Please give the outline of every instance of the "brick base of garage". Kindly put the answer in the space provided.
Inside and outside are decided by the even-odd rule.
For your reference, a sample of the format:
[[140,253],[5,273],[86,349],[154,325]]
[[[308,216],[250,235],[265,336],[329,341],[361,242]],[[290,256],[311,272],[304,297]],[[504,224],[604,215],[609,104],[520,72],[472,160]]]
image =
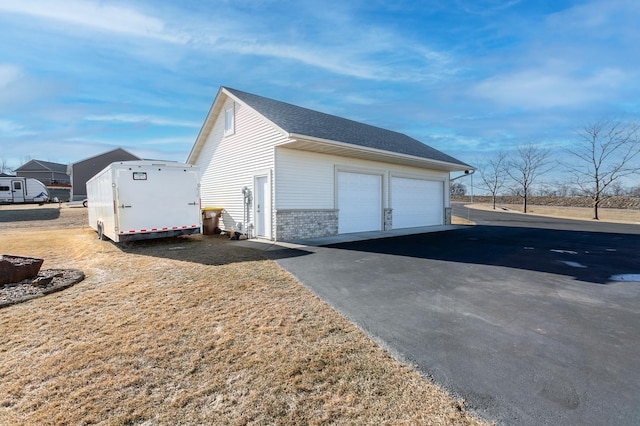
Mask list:
[[329,209],[327,210],[276,210],[276,240],[281,241],[292,241],[304,239],[326,237],[338,235],[338,210]]

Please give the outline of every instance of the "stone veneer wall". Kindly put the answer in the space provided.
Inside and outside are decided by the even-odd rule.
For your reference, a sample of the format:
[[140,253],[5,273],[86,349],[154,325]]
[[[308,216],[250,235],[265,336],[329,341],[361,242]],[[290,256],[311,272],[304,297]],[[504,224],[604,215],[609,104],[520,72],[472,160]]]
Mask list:
[[393,212],[392,214],[393,209],[391,208],[385,208],[384,211],[384,225],[383,229],[386,231],[394,229],[393,228]]
[[338,210],[276,210],[276,240],[281,241],[293,241],[303,239],[324,237],[338,235]]
[[452,222],[452,212],[451,207],[445,207],[444,212],[444,224],[446,225],[450,225]]

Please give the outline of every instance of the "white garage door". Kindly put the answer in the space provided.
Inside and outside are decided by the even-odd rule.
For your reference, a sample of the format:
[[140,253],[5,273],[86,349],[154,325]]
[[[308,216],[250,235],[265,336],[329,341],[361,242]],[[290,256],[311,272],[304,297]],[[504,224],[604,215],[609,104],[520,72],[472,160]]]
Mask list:
[[338,192],[338,228],[339,233],[345,233],[381,230],[382,214],[382,177],[378,175],[344,172],[338,172],[337,178],[338,182],[337,188]]
[[444,186],[443,182],[426,180],[392,177],[391,182],[391,189],[392,225],[394,229],[425,226],[440,225],[444,224]]

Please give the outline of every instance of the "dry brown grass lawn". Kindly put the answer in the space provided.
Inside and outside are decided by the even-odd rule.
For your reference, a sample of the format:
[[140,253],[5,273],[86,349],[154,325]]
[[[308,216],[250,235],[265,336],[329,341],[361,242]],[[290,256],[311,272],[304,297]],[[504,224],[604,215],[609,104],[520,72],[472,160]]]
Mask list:
[[474,222],[464,218],[456,216],[452,216],[451,219],[451,224],[456,225],[472,225],[476,224]]
[[84,270],[87,279],[64,291],[0,310],[0,425],[31,424],[417,424],[480,424],[456,400],[376,345],[365,334],[317,298],[273,262],[262,258],[261,253],[211,235],[119,246],[97,240],[95,233],[83,224],[86,210],[62,208],[57,217],[32,221],[6,222],[8,208],[0,207],[0,252],[45,258],[43,269],[72,268]]

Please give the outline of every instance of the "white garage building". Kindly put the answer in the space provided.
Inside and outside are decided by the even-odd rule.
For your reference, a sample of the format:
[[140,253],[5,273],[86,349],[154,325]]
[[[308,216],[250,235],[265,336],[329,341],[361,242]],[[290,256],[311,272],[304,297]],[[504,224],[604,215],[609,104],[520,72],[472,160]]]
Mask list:
[[233,228],[250,236],[282,241],[321,237],[347,233],[442,225],[449,222],[449,172],[471,170],[471,166],[403,134],[311,110],[229,88],[221,87],[186,162],[199,166],[201,173],[201,195],[203,207],[216,207],[224,209],[220,227],[227,230]]

